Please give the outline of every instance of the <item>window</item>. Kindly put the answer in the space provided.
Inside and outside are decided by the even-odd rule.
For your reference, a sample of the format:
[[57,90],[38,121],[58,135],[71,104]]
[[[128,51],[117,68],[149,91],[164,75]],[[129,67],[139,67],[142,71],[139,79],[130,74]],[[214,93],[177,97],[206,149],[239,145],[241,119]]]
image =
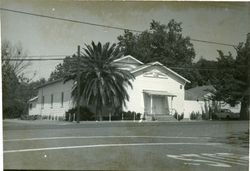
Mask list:
[[182,89],[182,85],[180,85],[180,89]]
[[51,94],[51,108],[53,108],[53,94]]
[[32,103],[30,103],[29,106],[30,109],[32,109]]
[[43,110],[44,106],[45,98],[46,97],[42,96],[42,102],[41,107]]
[[64,92],[62,92],[61,95],[61,107],[63,107],[64,97]]

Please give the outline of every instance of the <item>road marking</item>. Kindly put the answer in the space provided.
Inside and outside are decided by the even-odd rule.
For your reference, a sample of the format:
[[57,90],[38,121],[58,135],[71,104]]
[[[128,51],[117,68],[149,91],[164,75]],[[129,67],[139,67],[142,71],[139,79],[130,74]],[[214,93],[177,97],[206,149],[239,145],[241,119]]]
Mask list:
[[[180,155],[167,155],[167,157],[179,160],[188,161],[198,163],[204,163],[211,166],[220,167],[230,167],[232,166],[227,164],[214,161],[212,161],[204,159],[200,159],[200,155],[194,154],[182,154]],[[188,158],[188,157],[192,157],[193,158]]]
[[7,139],[2,141],[6,142],[21,141],[25,141],[42,140],[48,140],[65,139],[89,139],[106,138],[154,138],[171,139],[210,139],[210,137],[176,137],[160,136],[70,136],[66,137],[49,137],[33,138],[16,139]]
[[132,146],[152,146],[169,145],[197,145],[206,146],[210,146],[223,145],[220,143],[133,143],[129,144],[129,143],[127,144],[103,144],[91,145],[73,146],[54,147],[43,148],[27,149],[11,150],[3,151],[3,153],[13,153],[24,152],[41,151],[57,150],[68,149],[86,148],[90,148],[105,147],[115,147]]
[[195,165],[196,166],[200,165],[200,163],[185,163],[183,164],[190,165]]
[[240,160],[248,162],[249,160],[249,156],[237,155],[238,154],[228,153],[216,153],[218,156],[223,157],[229,158],[232,159],[242,159]]
[[243,160],[239,158],[233,158],[235,159],[231,158],[230,158],[219,156],[215,154],[202,153],[201,155],[208,157],[210,157],[216,160],[219,159],[217,160],[222,160],[226,162],[229,161],[227,162],[231,162],[243,164],[243,165],[249,163],[245,160]]
[[249,165],[238,162],[234,161],[236,162],[232,161],[228,161],[223,159],[214,158],[213,156],[209,156],[203,157],[205,156],[200,156],[200,158],[211,160],[214,160],[218,162],[228,163],[242,165],[243,166],[247,166]]
[[[232,166],[228,164],[235,164],[243,166],[248,166],[248,164],[247,162],[246,164],[244,160],[236,161],[229,161],[227,160],[229,159],[223,158],[214,157],[218,154],[214,154],[202,153],[201,155],[197,154],[190,154],[172,155],[167,155],[167,157],[168,157],[180,160],[188,161],[198,163],[204,163],[211,166],[220,167],[230,167]],[[184,164],[186,164],[185,162]]]

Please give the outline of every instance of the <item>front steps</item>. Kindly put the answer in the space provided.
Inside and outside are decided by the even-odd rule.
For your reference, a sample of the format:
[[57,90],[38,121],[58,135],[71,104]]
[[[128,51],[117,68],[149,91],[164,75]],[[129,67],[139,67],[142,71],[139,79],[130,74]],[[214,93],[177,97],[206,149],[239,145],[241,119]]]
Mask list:
[[177,121],[172,115],[146,115],[145,117],[146,121],[167,121],[165,122]]

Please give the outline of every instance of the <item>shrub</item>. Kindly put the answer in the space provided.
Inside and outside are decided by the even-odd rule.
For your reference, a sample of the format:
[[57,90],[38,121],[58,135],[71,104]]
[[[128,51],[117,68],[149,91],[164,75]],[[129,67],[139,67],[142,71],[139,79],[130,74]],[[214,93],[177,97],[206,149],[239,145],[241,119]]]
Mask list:
[[206,113],[202,113],[202,118],[203,120],[207,120],[208,118],[207,114]]
[[198,112],[195,113],[194,110],[190,115],[190,119],[193,120],[201,120],[202,119],[202,115]]
[[[80,121],[91,121],[95,120],[94,113],[93,113],[86,107],[80,107]],[[66,112],[65,119],[67,121],[73,121],[77,112],[77,108],[76,107],[71,109],[70,109]]]
[[[180,114],[179,115],[177,111],[175,111],[174,116],[174,118],[178,120],[179,121],[183,119],[184,117],[184,113]],[[178,117],[177,118],[177,116],[178,116]]]
[[63,121],[65,119],[61,116],[59,116],[58,119],[59,121]]
[[152,116],[151,121],[156,121],[157,120],[155,116]]
[[37,120],[41,119],[41,115],[21,115],[20,119],[23,120]]
[[196,114],[193,110],[190,115],[190,119],[193,120],[197,119],[196,118]]
[[47,120],[48,119],[48,115],[44,115],[43,114],[42,119]]
[[123,120],[121,119],[126,120],[135,120],[133,119],[137,120],[140,120],[141,113],[137,113],[134,111],[130,111],[124,112],[126,111],[119,111],[121,112],[117,112],[113,117],[112,115],[112,120]]

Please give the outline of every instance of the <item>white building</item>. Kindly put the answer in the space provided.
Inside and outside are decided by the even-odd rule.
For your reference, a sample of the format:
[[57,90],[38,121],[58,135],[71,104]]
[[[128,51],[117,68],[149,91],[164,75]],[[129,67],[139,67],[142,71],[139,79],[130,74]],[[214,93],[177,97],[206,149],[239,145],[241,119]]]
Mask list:
[[39,87],[38,88],[38,94],[35,100],[30,99],[29,115],[41,115],[42,117],[46,117],[49,119],[53,119],[57,120],[57,119],[65,117],[65,112],[72,108],[73,106],[71,96],[71,90],[73,85],[73,81],[69,81],[65,83],[64,84],[63,79],[62,79],[54,81],[50,82],[49,82]]
[[218,101],[212,101],[210,97],[214,94],[212,92],[216,91],[217,90],[212,86],[199,86],[192,88],[185,91],[185,102],[184,104],[185,110],[184,114],[189,117],[192,112],[201,114],[203,113],[207,113],[209,108],[215,108],[215,104],[217,108],[218,109],[229,109],[234,113],[240,113],[241,104],[240,104],[233,106],[233,107],[228,104],[224,102]]
[[[157,116],[168,116],[174,113],[172,112],[176,110],[179,114],[184,113],[184,91],[185,84],[189,81],[175,72],[163,65],[159,62],[155,62],[144,64],[140,61],[131,56],[125,56],[121,58],[116,60],[115,60],[113,64],[118,66],[123,69],[129,70],[135,77],[135,80],[133,82],[133,89],[130,88],[127,90],[130,97],[130,100],[126,104],[128,105],[122,109],[125,111],[133,111],[144,114],[146,118],[147,117],[155,116],[157,119]],[[63,79],[47,83],[39,87],[37,100],[37,104],[29,111],[29,115],[39,115],[46,116],[53,119],[57,119],[60,117],[64,117],[66,111],[73,107],[71,95],[71,90],[73,85],[73,81],[63,83]],[[184,117],[188,118],[190,115],[185,115]]]

